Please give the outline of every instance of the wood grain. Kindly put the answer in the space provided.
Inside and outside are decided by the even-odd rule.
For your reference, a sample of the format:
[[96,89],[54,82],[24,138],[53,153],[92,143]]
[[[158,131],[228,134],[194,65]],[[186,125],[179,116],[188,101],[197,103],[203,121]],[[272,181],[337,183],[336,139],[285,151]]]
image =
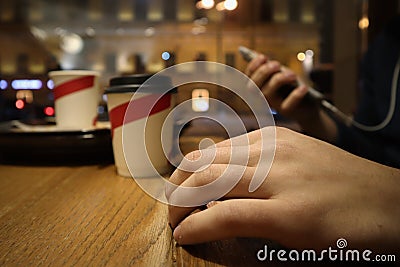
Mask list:
[[54,167],[28,167],[0,166],[0,266],[16,266],[78,266],[86,265],[104,266],[108,265],[121,266],[168,266],[172,265],[172,242],[170,229],[167,225],[167,211],[166,206],[152,199],[141,190],[132,179],[119,177],[115,173],[114,166]]
[[[113,165],[102,166],[46,167],[0,165],[0,266],[184,266],[283,266],[281,262],[259,262],[255,254],[267,244],[270,249],[275,246],[265,240],[251,239],[234,239],[182,247],[176,245],[172,238],[172,234],[167,222],[167,206],[153,199],[143,192],[132,179],[117,176]],[[285,263],[284,266],[298,266],[298,263]],[[310,266],[308,262],[302,266]]]

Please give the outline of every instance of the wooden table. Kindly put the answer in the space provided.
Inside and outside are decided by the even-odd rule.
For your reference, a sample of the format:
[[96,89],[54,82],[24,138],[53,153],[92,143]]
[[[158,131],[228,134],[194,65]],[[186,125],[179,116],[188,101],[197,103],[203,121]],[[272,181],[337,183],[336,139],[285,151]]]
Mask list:
[[[277,246],[268,240],[239,238],[190,246],[178,246],[173,239],[171,231],[167,223],[167,206],[151,198],[137,186],[133,179],[117,176],[114,164],[96,165],[54,166],[0,165],[0,266],[179,266],[282,266],[282,262],[259,262],[256,253],[267,244],[270,249]],[[182,152],[186,153],[197,148],[198,141],[205,137],[188,134],[181,139]],[[223,140],[221,136],[208,136],[216,142]],[[284,266],[298,266],[298,263],[285,263]],[[309,262],[303,266],[310,266]]]
[[113,165],[99,166],[56,166],[52,167],[0,165],[0,266],[157,266],[248,266],[257,264],[256,252],[263,247],[265,241],[249,239],[236,239],[184,247],[177,246],[172,237],[171,231],[167,223],[167,206],[154,200],[143,192],[133,179],[120,177],[116,173]]

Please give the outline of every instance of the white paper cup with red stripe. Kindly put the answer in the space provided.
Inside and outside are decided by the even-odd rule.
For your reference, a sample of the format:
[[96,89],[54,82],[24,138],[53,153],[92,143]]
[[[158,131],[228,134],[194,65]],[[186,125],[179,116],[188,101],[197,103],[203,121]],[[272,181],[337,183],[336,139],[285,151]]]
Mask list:
[[[111,124],[113,149],[116,168],[119,175],[126,177],[155,177],[160,174],[164,174],[170,171],[171,167],[165,153],[169,153],[172,148],[173,128],[172,122],[166,122],[166,119],[174,104],[174,97],[175,89],[165,94],[162,94],[163,90],[151,86],[141,85],[153,75],[149,74],[137,74],[139,75],[123,76],[114,78],[110,80],[110,87],[106,89],[108,111]],[[170,78],[164,77],[166,82],[165,87],[171,85]],[[127,164],[125,155],[129,155],[130,162]],[[133,174],[128,166],[133,167],[135,171]],[[166,144],[161,142],[163,140],[171,140]],[[149,166],[147,158],[151,160],[151,166]],[[161,139],[161,132],[164,136]]]
[[52,71],[48,73],[49,77],[54,83],[54,87],[53,91],[55,104],[55,118],[57,126],[61,129],[89,129],[95,126],[97,118],[97,111],[100,93],[99,88],[99,72],[87,70],[62,70],[60,71]]

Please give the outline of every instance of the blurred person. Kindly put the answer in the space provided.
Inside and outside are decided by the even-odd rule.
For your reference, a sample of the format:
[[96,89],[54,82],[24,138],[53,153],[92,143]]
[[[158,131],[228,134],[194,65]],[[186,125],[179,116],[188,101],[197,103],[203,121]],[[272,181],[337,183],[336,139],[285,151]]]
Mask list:
[[[349,127],[328,115],[318,104],[303,100],[307,92],[307,87],[303,85],[296,88],[286,98],[279,95],[279,88],[283,85],[295,82],[297,78],[296,74],[289,69],[284,67],[277,61],[269,60],[265,55],[260,55],[249,63],[245,72],[260,88],[271,106],[283,115],[297,121],[305,132],[310,135],[332,143],[352,153],[380,163],[399,168],[400,164],[400,96],[399,89],[400,85],[399,76],[395,71],[396,65],[400,64],[400,15],[390,21],[383,31],[371,45],[363,59],[361,71],[361,93],[359,103],[354,116],[355,121],[374,129],[365,131],[353,126]],[[386,121],[389,123],[383,127],[370,127],[382,124]],[[394,108],[392,116],[390,109]]]

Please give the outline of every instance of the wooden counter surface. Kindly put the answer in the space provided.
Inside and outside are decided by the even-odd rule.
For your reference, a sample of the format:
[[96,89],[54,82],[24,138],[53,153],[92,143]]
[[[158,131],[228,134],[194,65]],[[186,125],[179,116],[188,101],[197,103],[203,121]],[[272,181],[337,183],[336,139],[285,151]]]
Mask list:
[[236,239],[182,247],[176,245],[167,222],[167,206],[154,200],[141,190],[133,179],[117,176],[114,165],[98,166],[89,166],[53,167],[0,165],[0,266],[221,266],[253,266],[258,263],[256,256],[257,251],[264,247],[265,241],[250,239]]

